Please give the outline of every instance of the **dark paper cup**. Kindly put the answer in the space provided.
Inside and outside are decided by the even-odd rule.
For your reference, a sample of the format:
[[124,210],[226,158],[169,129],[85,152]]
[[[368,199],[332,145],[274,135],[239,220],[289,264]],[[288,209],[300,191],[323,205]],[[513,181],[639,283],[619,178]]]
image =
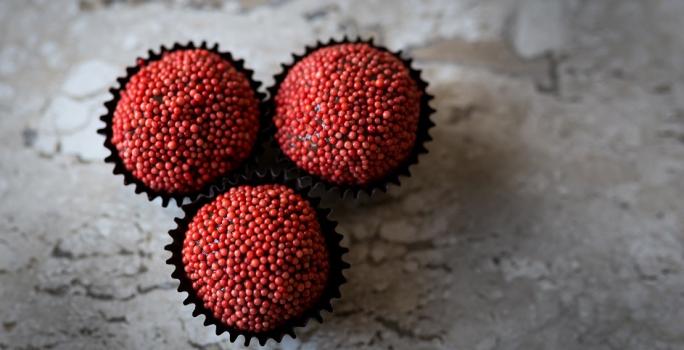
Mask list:
[[[372,197],[378,192],[386,192],[390,184],[400,185],[400,176],[410,177],[410,167],[418,162],[419,156],[428,152],[424,145],[432,139],[428,130],[435,125],[431,119],[431,115],[435,110],[429,106],[429,101],[434,98],[427,91],[428,83],[421,78],[421,71],[412,67],[412,60],[403,58],[400,51],[394,52],[382,46],[374,44],[372,39],[366,40],[358,38],[351,40],[345,37],[341,40],[332,39],[325,43],[319,42],[314,46],[307,46],[303,55],[293,54],[293,62],[289,64],[282,64],[283,71],[274,77],[275,84],[269,88],[268,112],[268,125],[265,132],[270,140],[270,147],[275,154],[274,159],[279,167],[295,173],[298,178],[299,186],[310,187],[314,193],[321,193],[322,197],[351,198],[358,199],[362,192]],[[377,49],[391,54],[401,60],[408,69],[411,77],[421,91],[420,109],[415,142],[408,156],[394,169],[383,178],[363,185],[343,185],[331,183],[298,167],[295,162],[284,153],[275,139],[276,127],[273,122],[276,111],[275,98],[283,81],[291,69],[301,60],[316,50],[326,47],[349,43],[365,43]]]
[[236,59],[228,52],[220,51],[217,44],[209,46],[204,42],[198,45],[191,42],[185,44],[176,43],[170,48],[162,46],[158,52],[148,50],[148,58],[138,58],[139,64],[126,68],[126,76],[117,79],[118,87],[114,87],[109,90],[112,95],[112,99],[105,103],[107,113],[99,117],[106,125],[97,132],[105,136],[104,146],[112,153],[105,158],[105,162],[110,163],[114,165],[113,173],[123,175],[125,185],[134,185],[136,193],[145,193],[150,201],[161,196],[162,206],[166,207],[171,200],[175,200],[177,205],[181,205],[186,197],[192,201],[202,193],[206,192],[212,185],[222,181],[222,176],[216,178],[210,183],[196,191],[184,193],[171,193],[154,190],[133,175],[125,166],[116,147],[111,141],[114,112],[121,96],[121,91],[125,88],[131,77],[137,73],[142,66],[161,59],[164,54],[175,51],[195,49],[202,49],[216,53],[231,64],[246,77],[259,103],[260,130],[250,155],[241,166],[226,174],[222,175],[226,176],[244,172],[256,166],[256,155],[261,153],[265,135],[262,129],[266,126],[265,95],[257,90],[261,84],[253,79],[253,71],[245,68],[243,60]]
[[[270,339],[280,342],[285,334],[296,337],[294,328],[305,326],[310,318],[322,322],[321,310],[332,312],[332,299],[341,297],[340,286],[347,281],[342,272],[350,266],[341,258],[348,250],[340,245],[343,236],[335,230],[337,223],[328,218],[332,210],[321,208],[319,199],[308,196],[308,190],[299,186],[295,178],[290,177],[282,171],[273,170],[262,172],[254,172],[244,175],[234,176],[225,180],[222,185],[213,187],[207,194],[202,195],[195,201],[182,207],[185,217],[174,219],[178,226],[168,232],[174,241],[164,248],[171,252],[171,256],[166,262],[175,268],[171,276],[180,282],[178,291],[187,293],[188,297],[184,300],[184,304],[194,304],[193,316],[205,315],[204,326],[215,325],[217,336],[227,331],[231,342],[235,342],[238,336],[242,335],[245,339],[245,345],[249,345],[252,338],[256,338],[262,346]],[[301,316],[288,320],[284,325],[272,330],[258,333],[240,330],[225,324],[213,315],[212,311],[206,308],[202,300],[196,294],[192,287],[192,282],[186,274],[182,260],[182,250],[186,232],[193,218],[200,208],[231,187],[242,185],[259,185],[261,184],[282,184],[291,188],[309,202],[316,212],[328,251],[330,272],[326,286],[320,298],[313,307],[305,311]]]

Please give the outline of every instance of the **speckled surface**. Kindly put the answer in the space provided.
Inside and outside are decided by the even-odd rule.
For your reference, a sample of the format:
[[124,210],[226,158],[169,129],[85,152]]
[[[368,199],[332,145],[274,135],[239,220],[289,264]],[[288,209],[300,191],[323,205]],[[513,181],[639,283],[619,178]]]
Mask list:
[[684,1],[666,0],[378,1],[243,1],[224,4],[218,1],[124,2],[15,1],[0,1],[0,221],[0,349],[242,349],[215,335],[182,304],[163,249],[179,208],[163,208],[135,194],[100,160],[107,154],[96,131],[111,82],[149,48],[188,39],[214,41],[243,58],[267,86],[291,52],[301,52],[306,44],[342,34],[372,36],[392,49],[408,51],[429,81],[437,111],[430,152],[413,171],[414,176],[382,198],[338,207],[335,216],[347,238],[352,266],[335,312],[299,331],[299,337],[266,347],[289,349],[683,349],[684,345],[684,36]]

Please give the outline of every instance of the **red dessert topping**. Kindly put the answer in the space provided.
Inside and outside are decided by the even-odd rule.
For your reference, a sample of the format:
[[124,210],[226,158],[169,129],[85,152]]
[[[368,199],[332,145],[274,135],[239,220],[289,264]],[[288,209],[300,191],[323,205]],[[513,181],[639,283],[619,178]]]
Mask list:
[[363,43],[333,45],[316,50],[293,66],[282,83],[275,97],[276,111],[274,122],[277,128],[276,137],[282,151],[302,169],[331,183],[361,185],[384,178],[404,161],[410,153],[415,141],[420,109],[420,100],[422,92],[411,77],[409,70],[403,62],[392,54]]
[[182,258],[186,273],[192,282],[193,289],[215,317],[227,325],[244,331],[263,332],[271,330],[298,316],[315,305],[321,296],[326,285],[329,269],[328,253],[315,211],[307,201],[284,185],[236,186],[201,208],[190,222],[183,245]]
[[258,99],[246,76],[218,54],[205,50],[197,49],[166,52],[160,60],[147,63],[141,62],[141,70],[132,76],[123,90],[113,116],[113,133],[111,141],[117,149],[126,169],[153,190],[176,194],[182,194],[198,191],[219,176],[237,168],[249,155],[254,145],[259,127]]

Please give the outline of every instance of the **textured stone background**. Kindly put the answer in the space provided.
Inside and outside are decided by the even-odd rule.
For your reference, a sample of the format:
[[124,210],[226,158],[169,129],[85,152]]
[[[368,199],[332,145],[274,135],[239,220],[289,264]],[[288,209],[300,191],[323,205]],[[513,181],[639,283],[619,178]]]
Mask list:
[[677,0],[486,0],[387,2],[371,1],[245,1],[222,4],[218,1],[126,2],[5,0],[0,7],[0,349],[238,349],[193,318],[175,288],[163,249],[179,208],[163,208],[133,193],[101,160],[106,153],[95,131],[109,84],[149,48],[189,39],[214,41],[244,58],[266,85],[292,53],[319,39],[345,34],[371,36],[391,48],[407,50],[424,70],[438,111],[429,153],[402,187],[374,202],[337,209],[336,216],[348,238],[352,267],[335,313],[298,331],[299,337],[268,347],[290,349],[370,348],[380,349],[684,349],[684,87],[684,2]]

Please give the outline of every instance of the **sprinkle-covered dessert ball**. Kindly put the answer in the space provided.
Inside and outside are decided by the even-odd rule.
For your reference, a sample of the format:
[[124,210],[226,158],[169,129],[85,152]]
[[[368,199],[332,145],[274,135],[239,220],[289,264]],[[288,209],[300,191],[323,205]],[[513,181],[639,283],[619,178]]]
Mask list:
[[209,203],[201,207],[190,223],[183,243],[182,256],[185,272],[192,283],[192,288],[214,316],[228,326],[244,331],[263,332],[279,327],[289,320],[299,316],[315,305],[324,292],[330,267],[327,248],[316,214],[310,203],[285,185],[268,185],[250,186],[246,185],[232,188]]
[[148,63],[139,61],[140,70],[132,76],[122,91],[113,116],[111,141],[116,148],[125,168],[152,190],[175,194],[184,194],[198,191],[217,177],[238,167],[249,155],[254,145],[259,127],[259,101],[246,76],[218,54],[204,49],[190,49],[164,53],[161,59]]
[[410,75],[409,68],[396,56],[365,43],[351,43],[334,45],[318,49],[302,59],[291,68],[279,88],[275,97],[276,110],[274,122],[277,129],[276,138],[282,151],[302,169],[331,183],[343,185],[362,185],[382,179],[401,164],[409,155],[415,142],[420,110],[421,91]]

